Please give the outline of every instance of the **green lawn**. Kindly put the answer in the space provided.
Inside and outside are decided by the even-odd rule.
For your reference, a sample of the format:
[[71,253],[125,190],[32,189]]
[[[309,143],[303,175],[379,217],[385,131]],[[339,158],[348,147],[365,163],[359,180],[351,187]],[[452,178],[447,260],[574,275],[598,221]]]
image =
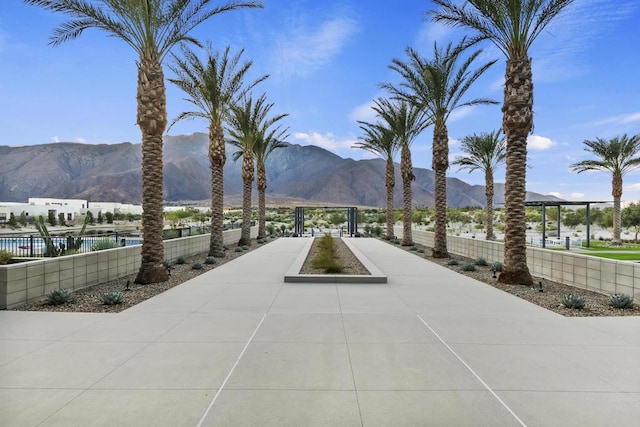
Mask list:
[[614,251],[610,252],[591,252],[586,255],[612,259],[626,261],[640,261],[640,251],[637,253],[617,253]]
[[595,241],[591,240],[589,249],[586,246],[586,241],[583,241],[582,248],[587,250],[594,251],[619,251],[640,250],[640,244],[627,243],[623,243],[622,247],[611,247],[610,242],[604,241]]

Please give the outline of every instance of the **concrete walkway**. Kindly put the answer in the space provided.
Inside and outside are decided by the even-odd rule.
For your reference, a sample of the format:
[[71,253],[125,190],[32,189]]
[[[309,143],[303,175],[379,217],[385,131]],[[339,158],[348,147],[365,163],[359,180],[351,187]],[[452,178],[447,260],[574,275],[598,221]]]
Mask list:
[[640,425],[640,318],[565,318],[374,239],[352,239],[353,244],[389,277],[389,284],[316,284],[284,283],[283,276],[305,243],[305,239],[279,239],[119,314],[0,312],[0,424],[8,426],[561,426],[631,426]]

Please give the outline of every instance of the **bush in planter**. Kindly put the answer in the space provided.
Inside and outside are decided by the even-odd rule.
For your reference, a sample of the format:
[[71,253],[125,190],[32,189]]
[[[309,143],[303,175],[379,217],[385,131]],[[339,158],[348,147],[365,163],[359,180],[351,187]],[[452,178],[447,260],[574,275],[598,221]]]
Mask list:
[[0,265],[4,265],[9,263],[13,257],[13,255],[12,253],[5,250],[0,250]]
[[45,297],[45,303],[52,305],[59,305],[64,304],[73,300],[73,296],[71,292],[67,289],[56,289],[48,293]]
[[633,298],[625,294],[621,294],[617,293],[610,296],[610,302],[613,307],[622,309],[631,308],[633,305]]

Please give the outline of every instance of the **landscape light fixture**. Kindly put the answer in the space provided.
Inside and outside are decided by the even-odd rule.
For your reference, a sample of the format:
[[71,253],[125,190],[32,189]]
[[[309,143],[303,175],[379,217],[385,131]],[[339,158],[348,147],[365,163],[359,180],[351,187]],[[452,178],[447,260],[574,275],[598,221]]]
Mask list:
[[127,280],[126,285],[125,291],[130,291],[130,280]]
[[493,276],[494,279],[497,278],[496,273],[496,268],[494,267],[492,268]]
[[539,292],[542,293],[544,292],[542,285],[542,283],[543,282],[539,281]]

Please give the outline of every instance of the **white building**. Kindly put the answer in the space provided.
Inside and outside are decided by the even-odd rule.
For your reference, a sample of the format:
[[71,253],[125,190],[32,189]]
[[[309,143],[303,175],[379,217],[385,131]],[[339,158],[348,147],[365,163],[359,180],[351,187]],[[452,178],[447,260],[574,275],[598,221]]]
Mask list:
[[96,209],[103,213],[110,212],[114,214],[127,214],[142,215],[142,205],[125,204],[116,202],[90,202],[90,208],[92,212]]

